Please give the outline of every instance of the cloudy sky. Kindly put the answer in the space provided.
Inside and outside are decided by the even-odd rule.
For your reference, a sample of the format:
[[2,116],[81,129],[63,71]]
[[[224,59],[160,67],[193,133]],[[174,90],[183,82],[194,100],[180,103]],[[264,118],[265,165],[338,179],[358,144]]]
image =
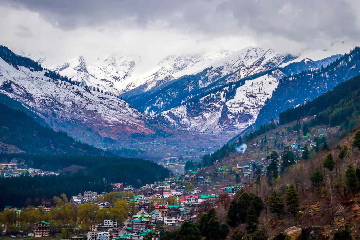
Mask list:
[[280,52],[297,53],[307,48],[325,48],[334,40],[343,40],[356,44],[360,39],[360,1],[355,0],[195,0],[0,0],[0,43],[18,52],[22,51],[35,57],[44,56],[48,58],[47,65],[58,64],[80,55],[91,56],[101,56],[116,52],[145,56],[155,61],[169,54],[190,54],[229,49],[239,49],[249,46],[260,46],[272,48]]

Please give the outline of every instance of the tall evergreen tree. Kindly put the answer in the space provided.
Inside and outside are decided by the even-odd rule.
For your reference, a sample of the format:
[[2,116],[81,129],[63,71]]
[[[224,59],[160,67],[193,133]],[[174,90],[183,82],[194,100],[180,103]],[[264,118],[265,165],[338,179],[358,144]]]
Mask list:
[[321,185],[323,182],[324,178],[323,174],[318,170],[320,169],[316,169],[312,174],[310,178],[314,187],[318,189],[319,189]]
[[357,147],[360,151],[360,131],[357,131],[354,138],[352,145],[355,147]]
[[349,157],[350,156],[350,152],[347,146],[345,145],[344,145],[341,150],[338,156],[339,158],[339,159],[343,160],[345,157]]
[[276,190],[272,190],[270,194],[268,202],[270,209],[271,212],[277,214],[280,220],[282,214],[284,210],[284,202],[282,197]]
[[356,177],[356,172],[351,163],[347,168],[345,172],[346,184],[346,185],[351,191],[354,194],[357,189],[358,189],[359,183],[357,176]]
[[329,170],[330,172],[333,171],[333,170],[335,166],[335,161],[334,161],[332,153],[329,153],[323,161],[323,166]]
[[302,154],[302,159],[307,160],[309,159],[310,155],[308,148],[307,144],[306,146],[305,144]]
[[306,134],[309,133],[308,125],[304,123],[302,129],[303,133],[303,137],[304,136],[308,135]]
[[292,150],[288,147],[286,147],[282,155],[282,157],[281,172],[282,172],[289,166],[293,164],[295,164],[295,156]]
[[287,211],[291,213],[295,216],[296,214],[299,210],[299,203],[300,205],[299,195],[294,185],[292,184],[290,184],[286,191],[285,196],[285,202],[287,207]]

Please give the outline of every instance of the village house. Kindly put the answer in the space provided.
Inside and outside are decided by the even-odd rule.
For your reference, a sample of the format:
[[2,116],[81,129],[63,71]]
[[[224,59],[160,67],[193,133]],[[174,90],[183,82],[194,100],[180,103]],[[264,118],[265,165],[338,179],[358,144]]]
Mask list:
[[39,222],[37,222],[33,225],[35,225],[34,232],[35,237],[44,237],[49,236],[50,230],[50,224],[49,222],[41,221]]

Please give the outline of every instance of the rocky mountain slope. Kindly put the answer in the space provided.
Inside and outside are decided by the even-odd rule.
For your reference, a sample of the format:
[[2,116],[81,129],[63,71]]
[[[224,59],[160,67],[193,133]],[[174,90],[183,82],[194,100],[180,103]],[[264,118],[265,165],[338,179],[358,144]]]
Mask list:
[[[226,84],[218,84],[218,86],[204,90],[191,98],[168,110],[162,112],[161,115],[173,125],[182,129],[204,132],[219,133],[227,133],[233,135],[243,130],[255,122],[261,109],[265,106],[268,100],[272,99],[274,91],[276,91],[282,79],[306,70],[314,70],[323,67],[340,57],[337,55],[322,60],[316,61],[305,59],[299,62],[295,62],[283,67],[276,66],[268,71],[264,71],[242,78],[235,73],[228,75],[219,80]],[[295,95],[289,94],[289,98]]]
[[[5,47],[0,47],[0,93],[15,101],[20,103],[28,109],[28,115],[43,125],[48,126],[57,131],[62,131],[67,133],[72,137],[83,142],[102,148],[108,148],[123,156],[144,158],[156,160],[163,158],[175,156],[187,156],[191,158],[196,158],[217,148],[226,141],[216,136],[178,131],[163,123],[162,119],[151,117],[139,111],[123,100],[109,93],[105,93],[99,89],[85,85],[81,82],[73,81],[54,72],[43,68],[36,62],[24,57],[18,56]],[[0,98],[1,102],[8,104],[7,99]]]
[[337,86],[341,83],[355,76],[359,75],[360,71],[360,48],[356,48],[347,54],[346,54],[326,67],[313,71],[305,71],[298,74],[281,79],[278,88],[273,92],[273,96],[267,101],[261,110],[254,126],[254,127],[258,127],[262,124],[268,124],[271,119],[272,118],[276,119],[281,112],[312,100]]
[[46,122],[50,126],[54,129],[63,131],[85,142],[101,146],[104,140],[108,139],[117,140],[126,135],[137,134],[149,135],[154,134],[166,129],[151,118],[145,115],[132,107],[127,103],[113,95],[103,93],[94,88],[82,87],[80,83],[71,81],[43,68],[38,64],[26,58],[21,57],[13,53],[5,47],[0,47],[0,92],[30,108],[35,110]]

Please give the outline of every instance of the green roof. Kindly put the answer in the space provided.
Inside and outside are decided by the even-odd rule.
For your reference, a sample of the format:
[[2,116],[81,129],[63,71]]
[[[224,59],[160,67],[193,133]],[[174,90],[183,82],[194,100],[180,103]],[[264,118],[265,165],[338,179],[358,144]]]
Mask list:
[[211,194],[208,194],[204,195],[200,195],[200,198],[202,199],[215,198],[213,197],[217,198],[218,196],[219,195]]
[[34,223],[36,224],[43,223],[47,225],[51,225],[50,224],[49,222],[41,221],[39,222]]
[[168,208],[180,208],[182,206],[180,205],[168,205]]

